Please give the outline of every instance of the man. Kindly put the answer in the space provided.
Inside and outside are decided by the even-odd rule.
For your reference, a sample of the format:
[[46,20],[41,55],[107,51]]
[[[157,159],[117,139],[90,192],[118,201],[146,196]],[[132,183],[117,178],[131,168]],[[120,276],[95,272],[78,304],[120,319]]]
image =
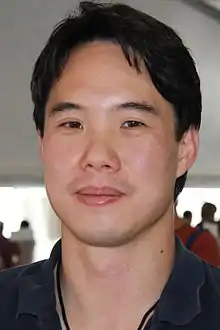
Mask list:
[[31,263],[33,260],[33,253],[35,242],[34,243],[33,231],[28,220],[23,220],[21,223],[19,231],[16,232],[12,232],[11,237],[11,241],[14,242],[19,245],[21,251],[21,255],[19,265],[25,265]]
[[215,222],[214,217],[215,219],[215,214],[217,210],[216,206],[214,204],[207,202],[205,203],[204,203],[201,210],[201,214],[202,222],[208,222],[212,223]]
[[199,226],[210,231],[217,241],[219,242],[219,226],[218,222],[215,221],[215,214],[217,210],[216,206],[214,204],[207,202],[203,204],[201,211],[201,224],[200,222]]
[[[218,243],[214,236],[208,231],[199,226],[195,227],[195,228],[191,226],[185,216],[181,219],[175,211],[175,234],[179,237],[182,242],[184,246],[197,255],[202,259],[214,266],[219,267],[220,265],[220,253]],[[183,214],[185,215],[187,211]]]
[[188,170],[195,161],[198,147],[198,133],[201,117],[201,99],[199,79],[192,58],[180,39],[173,30],[149,16],[124,5],[82,3],[78,14],[69,16],[56,27],[35,65],[31,86],[35,121],[39,136],[39,142],[47,191],[52,206],[62,223],[62,239],[55,247],[49,260],[1,275],[1,314],[0,328],[9,330],[16,329],[45,329],[109,330],[158,329],[162,330],[183,329],[219,329],[220,320],[219,307],[220,296],[217,289],[220,276],[219,272],[185,250],[173,234],[173,200],[183,188]]
[[192,212],[190,211],[185,211],[183,215],[183,218],[187,221],[189,225],[191,225],[192,219]]
[[12,242],[3,235],[4,225],[1,221],[0,223],[0,270],[11,268],[17,266],[20,260],[20,251],[19,246],[15,243]]

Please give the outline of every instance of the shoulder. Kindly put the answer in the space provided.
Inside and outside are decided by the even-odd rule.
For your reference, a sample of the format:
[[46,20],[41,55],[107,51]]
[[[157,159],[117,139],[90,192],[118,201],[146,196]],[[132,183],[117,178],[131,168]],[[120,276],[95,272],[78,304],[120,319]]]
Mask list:
[[198,236],[197,243],[202,243],[208,248],[206,249],[211,249],[212,251],[213,247],[213,244],[218,250],[218,244],[216,239],[209,231],[209,230],[204,229],[202,230],[201,230],[199,235]]
[[215,288],[217,293],[219,294],[219,298],[220,296],[220,269],[206,263],[205,262],[205,267],[207,282],[209,284],[214,285]]
[[0,308],[1,312],[0,315],[0,319],[8,317],[13,317],[16,313],[18,302],[19,297],[18,293],[20,284],[22,279],[24,279],[30,275],[33,275],[38,273],[45,261],[40,262],[21,267],[15,268],[8,270],[0,271],[0,293],[1,291],[0,300]]
[[[53,311],[56,305],[54,291],[54,267],[60,258],[61,252],[61,244],[59,240],[52,251],[49,259],[21,267],[0,272],[0,293],[1,291],[0,300],[0,329],[8,329],[6,330],[18,329],[18,323],[22,320],[26,322],[27,318],[30,320],[27,316],[39,315],[40,317],[45,314],[45,310],[49,311]],[[30,329],[33,327],[23,325],[19,329]]]
[[182,238],[183,237],[187,237],[196,231],[197,230],[193,227],[192,227],[186,223],[184,223],[179,229],[175,230],[175,233]]
[[215,330],[216,329],[216,325],[220,323],[220,315],[219,311],[220,299],[220,270],[210,265],[204,263],[205,267],[205,282],[199,290],[201,314],[200,324],[200,328],[203,326],[205,330],[209,328]]
[[[197,286],[197,298],[194,302],[194,308],[198,308],[198,313],[193,322],[192,323],[192,329],[210,329],[215,330],[219,329],[220,319],[219,307],[220,303],[220,270],[208,264],[201,260],[200,259],[200,263],[204,266],[198,269],[199,272],[202,273],[203,281],[201,281],[199,286]],[[188,280],[190,281],[190,277]]]
[[0,271],[0,287],[5,286],[5,285],[15,283],[18,279],[27,275],[35,274],[38,270],[40,270],[45,261],[42,261],[35,263],[20,267],[18,267],[7,270]]
[[209,298],[207,301],[213,300],[219,303],[220,303],[220,269],[213,266],[204,262],[203,261],[205,272],[205,276],[204,291]]
[[[33,275],[39,272],[41,268],[45,261],[42,261],[28,265],[20,267],[18,267],[7,270],[0,271],[0,290],[1,294],[3,289],[4,292],[9,292],[17,289],[18,288],[20,279],[21,279],[29,275]],[[0,303],[2,298],[2,297],[2,293],[0,296]]]

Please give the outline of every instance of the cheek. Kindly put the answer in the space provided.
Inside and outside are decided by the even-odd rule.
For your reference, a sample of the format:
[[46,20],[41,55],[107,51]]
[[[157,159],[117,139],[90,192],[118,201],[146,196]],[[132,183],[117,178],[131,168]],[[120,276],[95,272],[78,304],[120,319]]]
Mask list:
[[163,180],[168,176],[169,177],[175,175],[176,169],[176,161],[177,153],[174,143],[169,143],[163,138],[150,138],[145,141],[140,141],[134,145],[129,145],[129,149],[124,149],[124,154],[127,170],[131,176],[135,174],[136,181],[146,184],[145,180],[149,182],[150,181]]
[[44,140],[43,155],[44,169],[45,179],[51,181],[53,180],[57,182],[60,181],[64,181],[64,182],[68,180],[68,178],[74,170],[76,162],[77,155],[78,153],[76,144],[74,147],[73,143],[67,143],[69,142],[60,138],[57,138],[55,136]]

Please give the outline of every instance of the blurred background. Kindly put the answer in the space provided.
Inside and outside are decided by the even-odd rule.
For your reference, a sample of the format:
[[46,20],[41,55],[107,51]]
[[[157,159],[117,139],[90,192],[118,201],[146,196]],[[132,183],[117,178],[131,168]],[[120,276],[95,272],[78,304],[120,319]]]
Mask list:
[[[22,221],[28,222],[29,226],[25,237],[35,242],[32,259],[37,260],[48,257],[52,246],[60,234],[59,221],[52,211],[48,201],[43,183],[42,170],[38,153],[37,136],[32,119],[33,107],[30,98],[29,86],[33,66],[36,59],[56,23],[79,2],[72,0],[22,0],[16,1],[0,0],[0,43],[1,47],[0,60],[0,99],[1,103],[0,118],[0,222],[4,223],[3,235],[16,241],[22,240],[23,234],[16,236]],[[206,201],[215,204],[217,209],[214,221],[220,221],[220,95],[220,1],[216,0],[209,1],[189,0],[121,0],[117,1],[129,4],[146,12],[173,27],[181,36],[194,57],[201,78],[203,98],[203,119],[201,131],[200,150],[198,160],[188,176],[187,185],[178,201],[177,210],[180,218],[186,210],[192,211],[192,226],[196,226],[201,220],[201,207]]]

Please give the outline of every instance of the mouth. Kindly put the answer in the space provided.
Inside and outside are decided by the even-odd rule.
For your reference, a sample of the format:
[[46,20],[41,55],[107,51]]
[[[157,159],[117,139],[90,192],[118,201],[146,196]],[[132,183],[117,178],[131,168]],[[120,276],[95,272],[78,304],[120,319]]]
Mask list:
[[99,187],[89,186],[91,187],[87,187],[80,189],[77,193],[77,197],[78,201],[88,206],[104,206],[108,204],[114,203],[120,200],[124,195],[125,194],[117,189],[110,187]]

